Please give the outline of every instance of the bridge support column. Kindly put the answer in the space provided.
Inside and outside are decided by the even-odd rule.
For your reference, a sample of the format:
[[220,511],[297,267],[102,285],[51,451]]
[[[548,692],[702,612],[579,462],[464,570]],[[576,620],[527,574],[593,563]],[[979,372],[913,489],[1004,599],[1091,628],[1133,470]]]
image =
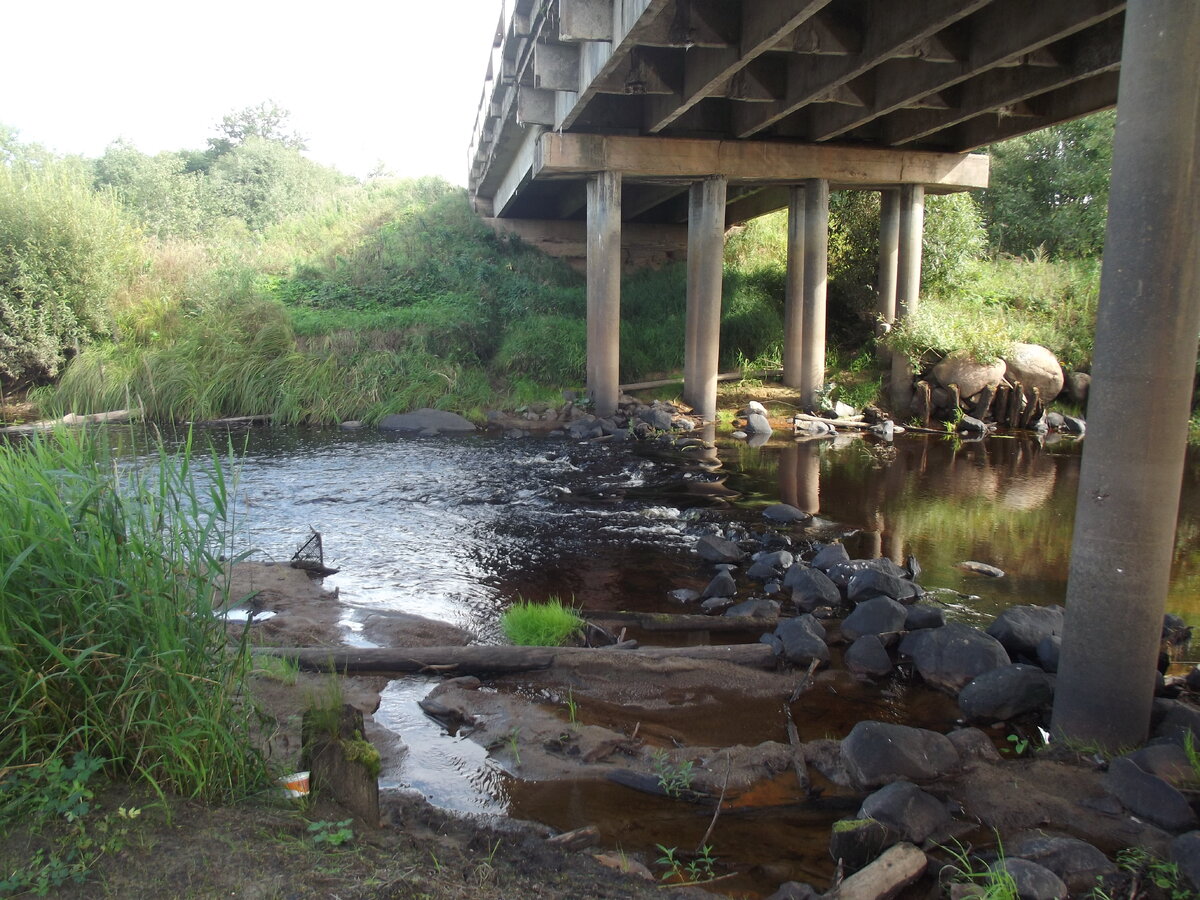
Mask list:
[[880,242],[876,313],[882,323],[892,324],[896,316],[897,285],[900,227],[900,192],[896,189],[886,189],[881,191],[880,208]]
[[829,183],[827,179],[814,179],[807,182],[804,189],[805,196],[803,266],[803,345],[800,391],[801,405],[814,410],[817,392],[823,387],[825,375],[826,309],[828,251],[828,221]]
[[725,215],[727,180],[723,177],[711,177],[691,185],[689,199],[686,332],[685,337],[685,399],[704,420],[715,420],[719,350]]
[[785,292],[785,316],[783,342],[783,382],[786,386],[797,390],[801,387],[803,358],[803,323],[805,196],[805,188],[799,185],[790,187],[789,195]]
[[895,317],[904,318],[916,312],[918,306],[921,272],[924,211],[924,185],[905,185],[900,189],[899,206],[897,277],[897,292]]
[[[1111,191],[1096,333],[1088,434],[1082,462],[1067,593],[1067,612],[1052,721],[1054,735],[1115,750],[1140,743],[1148,732],[1161,627],[1173,551],[1200,319],[1200,192],[1195,176],[1196,135],[1200,133],[1200,55],[1200,4],[1161,0],[1130,0],[1126,13]],[[1130,410],[1138,410],[1138,428],[1129,428]]]
[[615,414],[618,404],[620,317],[621,236],[621,176],[619,172],[604,171],[589,179],[587,189],[587,385],[596,416],[609,416]]

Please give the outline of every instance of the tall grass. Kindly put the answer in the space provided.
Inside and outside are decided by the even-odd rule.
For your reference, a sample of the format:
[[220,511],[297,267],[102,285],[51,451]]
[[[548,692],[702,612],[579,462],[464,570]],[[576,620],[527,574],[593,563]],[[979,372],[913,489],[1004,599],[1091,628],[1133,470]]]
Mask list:
[[109,773],[147,782],[158,790],[211,799],[243,795],[263,784],[265,765],[249,741],[250,708],[239,699],[246,662],[245,647],[229,646],[223,622],[212,614],[214,599],[227,592],[227,571],[219,556],[226,543],[227,484],[217,459],[206,488],[201,488],[192,467],[190,444],[173,457],[160,448],[157,465],[145,470],[120,468],[101,438],[79,433],[59,433],[16,445],[0,444],[0,684],[0,768],[43,763],[78,750],[107,761]]

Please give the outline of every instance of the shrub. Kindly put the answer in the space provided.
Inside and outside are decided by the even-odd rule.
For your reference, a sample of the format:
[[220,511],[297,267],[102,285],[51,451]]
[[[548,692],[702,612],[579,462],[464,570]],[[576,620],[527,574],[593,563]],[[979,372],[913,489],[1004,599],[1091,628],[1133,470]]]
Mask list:
[[580,631],[584,623],[578,614],[556,597],[552,597],[544,603],[521,600],[509,607],[501,617],[501,626],[506,637],[515,644],[523,646],[560,646]]

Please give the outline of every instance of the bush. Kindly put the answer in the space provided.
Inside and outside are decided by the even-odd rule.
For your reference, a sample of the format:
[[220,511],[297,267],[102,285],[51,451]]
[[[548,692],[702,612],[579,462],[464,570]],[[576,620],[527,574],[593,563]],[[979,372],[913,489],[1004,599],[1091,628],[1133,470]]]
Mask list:
[[501,617],[501,626],[506,637],[516,645],[527,646],[560,646],[582,629],[584,622],[574,610],[563,605],[558,598],[552,597],[544,603],[521,600],[509,607]]

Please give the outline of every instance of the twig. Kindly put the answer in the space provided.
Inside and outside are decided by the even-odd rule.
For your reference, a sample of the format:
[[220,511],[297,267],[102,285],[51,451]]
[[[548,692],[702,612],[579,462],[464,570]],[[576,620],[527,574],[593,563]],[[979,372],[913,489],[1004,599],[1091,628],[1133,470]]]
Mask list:
[[789,742],[792,748],[792,764],[796,774],[800,789],[808,797],[812,796],[811,784],[806,772],[806,762],[795,723],[789,705],[785,704],[784,708]]
[[802,678],[789,698],[788,703],[790,704],[796,702],[801,695],[811,686],[811,681],[820,661],[815,658],[810,663],[806,675]]
[[730,879],[737,877],[739,873],[732,872],[724,875],[698,881],[688,881],[672,883],[659,884],[658,889],[671,889],[685,887],[696,887],[710,884]]
[[728,748],[725,749],[726,760],[726,768],[725,775],[721,791],[710,823],[703,837],[696,848],[696,853],[701,853],[707,845],[720,813],[725,796],[731,769],[731,760]]

